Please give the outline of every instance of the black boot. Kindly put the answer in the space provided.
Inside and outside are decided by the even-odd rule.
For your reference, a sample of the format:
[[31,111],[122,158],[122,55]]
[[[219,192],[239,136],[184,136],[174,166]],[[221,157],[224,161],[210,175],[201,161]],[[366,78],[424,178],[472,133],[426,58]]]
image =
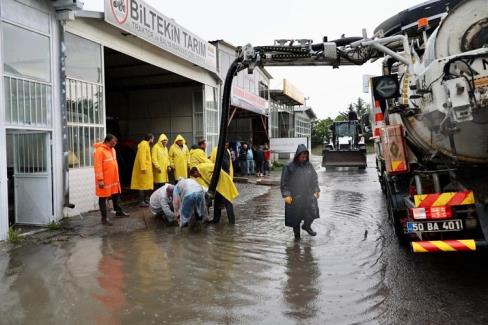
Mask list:
[[104,225],[108,226],[112,226],[113,225],[109,220],[108,222],[107,213],[107,208],[106,203],[107,199],[105,198],[101,198],[100,196],[99,200],[99,204],[101,215],[101,223]]
[[229,224],[234,225],[235,225],[235,216],[232,212],[231,214],[228,214],[228,218]]
[[229,224],[234,225],[235,223],[235,216],[233,207],[232,203],[227,201],[225,206],[228,217]]
[[294,235],[295,242],[296,241],[300,240],[300,226],[295,226],[297,227],[293,227]]
[[316,236],[317,234],[316,232],[312,230],[311,225],[312,224],[308,222],[304,222],[304,225],[303,223],[302,229],[306,231],[310,236]]
[[220,222],[221,214],[221,209],[215,205],[214,206],[214,215],[212,220],[211,221],[212,224],[218,224]]
[[117,195],[113,195],[112,198],[113,205],[114,209],[116,212],[116,217],[126,217],[130,216],[129,214],[123,211],[119,204],[119,196]]

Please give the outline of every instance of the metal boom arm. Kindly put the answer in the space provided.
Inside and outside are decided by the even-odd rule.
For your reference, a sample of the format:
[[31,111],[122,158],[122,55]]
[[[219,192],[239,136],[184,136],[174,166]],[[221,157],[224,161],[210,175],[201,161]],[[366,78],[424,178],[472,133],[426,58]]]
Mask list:
[[[313,44],[311,40],[306,39],[294,40],[277,40],[274,45],[253,47],[249,44],[237,49],[237,57],[231,65],[226,75],[223,94],[220,129],[216,160],[212,177],[208,192],[211,198],[214,197],[223,161],[224,145],[226,140],[230,103],[232,83],[234,77],[238,72],[247,68],[248,73],[252,73],[255,67],[272,66],[331,66],[335,68],[345,65],[361,65],[372,59],[380,58],[385,54],[392,56],[399,61],[410,66],[412,61],[406,36],[398,36],[387,38],[374,38],[368,39],[365,34],[363,37],[352,37],[342,38],[329,42],[325,38],[323,43]],[[401,49],[403,53],[398,53]]]

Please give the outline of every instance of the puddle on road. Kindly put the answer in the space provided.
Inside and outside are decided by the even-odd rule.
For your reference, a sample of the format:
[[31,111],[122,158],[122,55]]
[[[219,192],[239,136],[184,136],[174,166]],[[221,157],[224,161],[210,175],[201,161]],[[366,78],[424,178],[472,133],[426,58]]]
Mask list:
[[384,203],[376,179],[375,169],[365,171],[336,171],[332,173],[319,172],[319,181],[323,193],[319,201],[322,217],[312,225],[319,235],[315,239],[303,234],[300,244],[293,243],[292,229],[284,227],[284,210],[279,188],[275,187],[269,192],[239,206],[237,213],[238,218],[236,227],[227,226],[226,222],[191,233],[161,226],[145,231],[79,239],[54,245],[29,246],[13,250],[8,257],[0,258],[0,288],[2,323],[51,323],[55,324],[100,323],[192,324],[197,323],[258,323],[281,324],[307,323],[334,324],[375,321],[384,313],[383,302],[386,297],[381,226],[384,221]]

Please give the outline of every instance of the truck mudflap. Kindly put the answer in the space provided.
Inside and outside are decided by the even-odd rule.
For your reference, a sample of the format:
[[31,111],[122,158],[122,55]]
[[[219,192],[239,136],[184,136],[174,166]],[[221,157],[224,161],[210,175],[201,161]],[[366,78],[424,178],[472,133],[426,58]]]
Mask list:
[[427,253],[450,252],[465,252],[476,251],[482,249],[486,249],[488,246],[488,242],[483,240],[463,239],[465,240],[448,240],[426,241],[421,241],[411,242],[412,251],[415,253]]

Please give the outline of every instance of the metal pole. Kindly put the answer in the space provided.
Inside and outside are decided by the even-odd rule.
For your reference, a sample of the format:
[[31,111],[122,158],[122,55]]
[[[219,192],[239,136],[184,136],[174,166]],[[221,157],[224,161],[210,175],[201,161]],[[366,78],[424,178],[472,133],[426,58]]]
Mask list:
[[65,61],[66,57],[65,34],[65,21],[59,20],[58,25],[59,23],[60,36],[59,34],[60,42],[60,80],[61,86],[60,105],[62,129],[63,167],[62,179],[63,185],[63,207],[73,208],[76,206],[69,202],[69,158],[68,133],[66,103],[66,63]]

